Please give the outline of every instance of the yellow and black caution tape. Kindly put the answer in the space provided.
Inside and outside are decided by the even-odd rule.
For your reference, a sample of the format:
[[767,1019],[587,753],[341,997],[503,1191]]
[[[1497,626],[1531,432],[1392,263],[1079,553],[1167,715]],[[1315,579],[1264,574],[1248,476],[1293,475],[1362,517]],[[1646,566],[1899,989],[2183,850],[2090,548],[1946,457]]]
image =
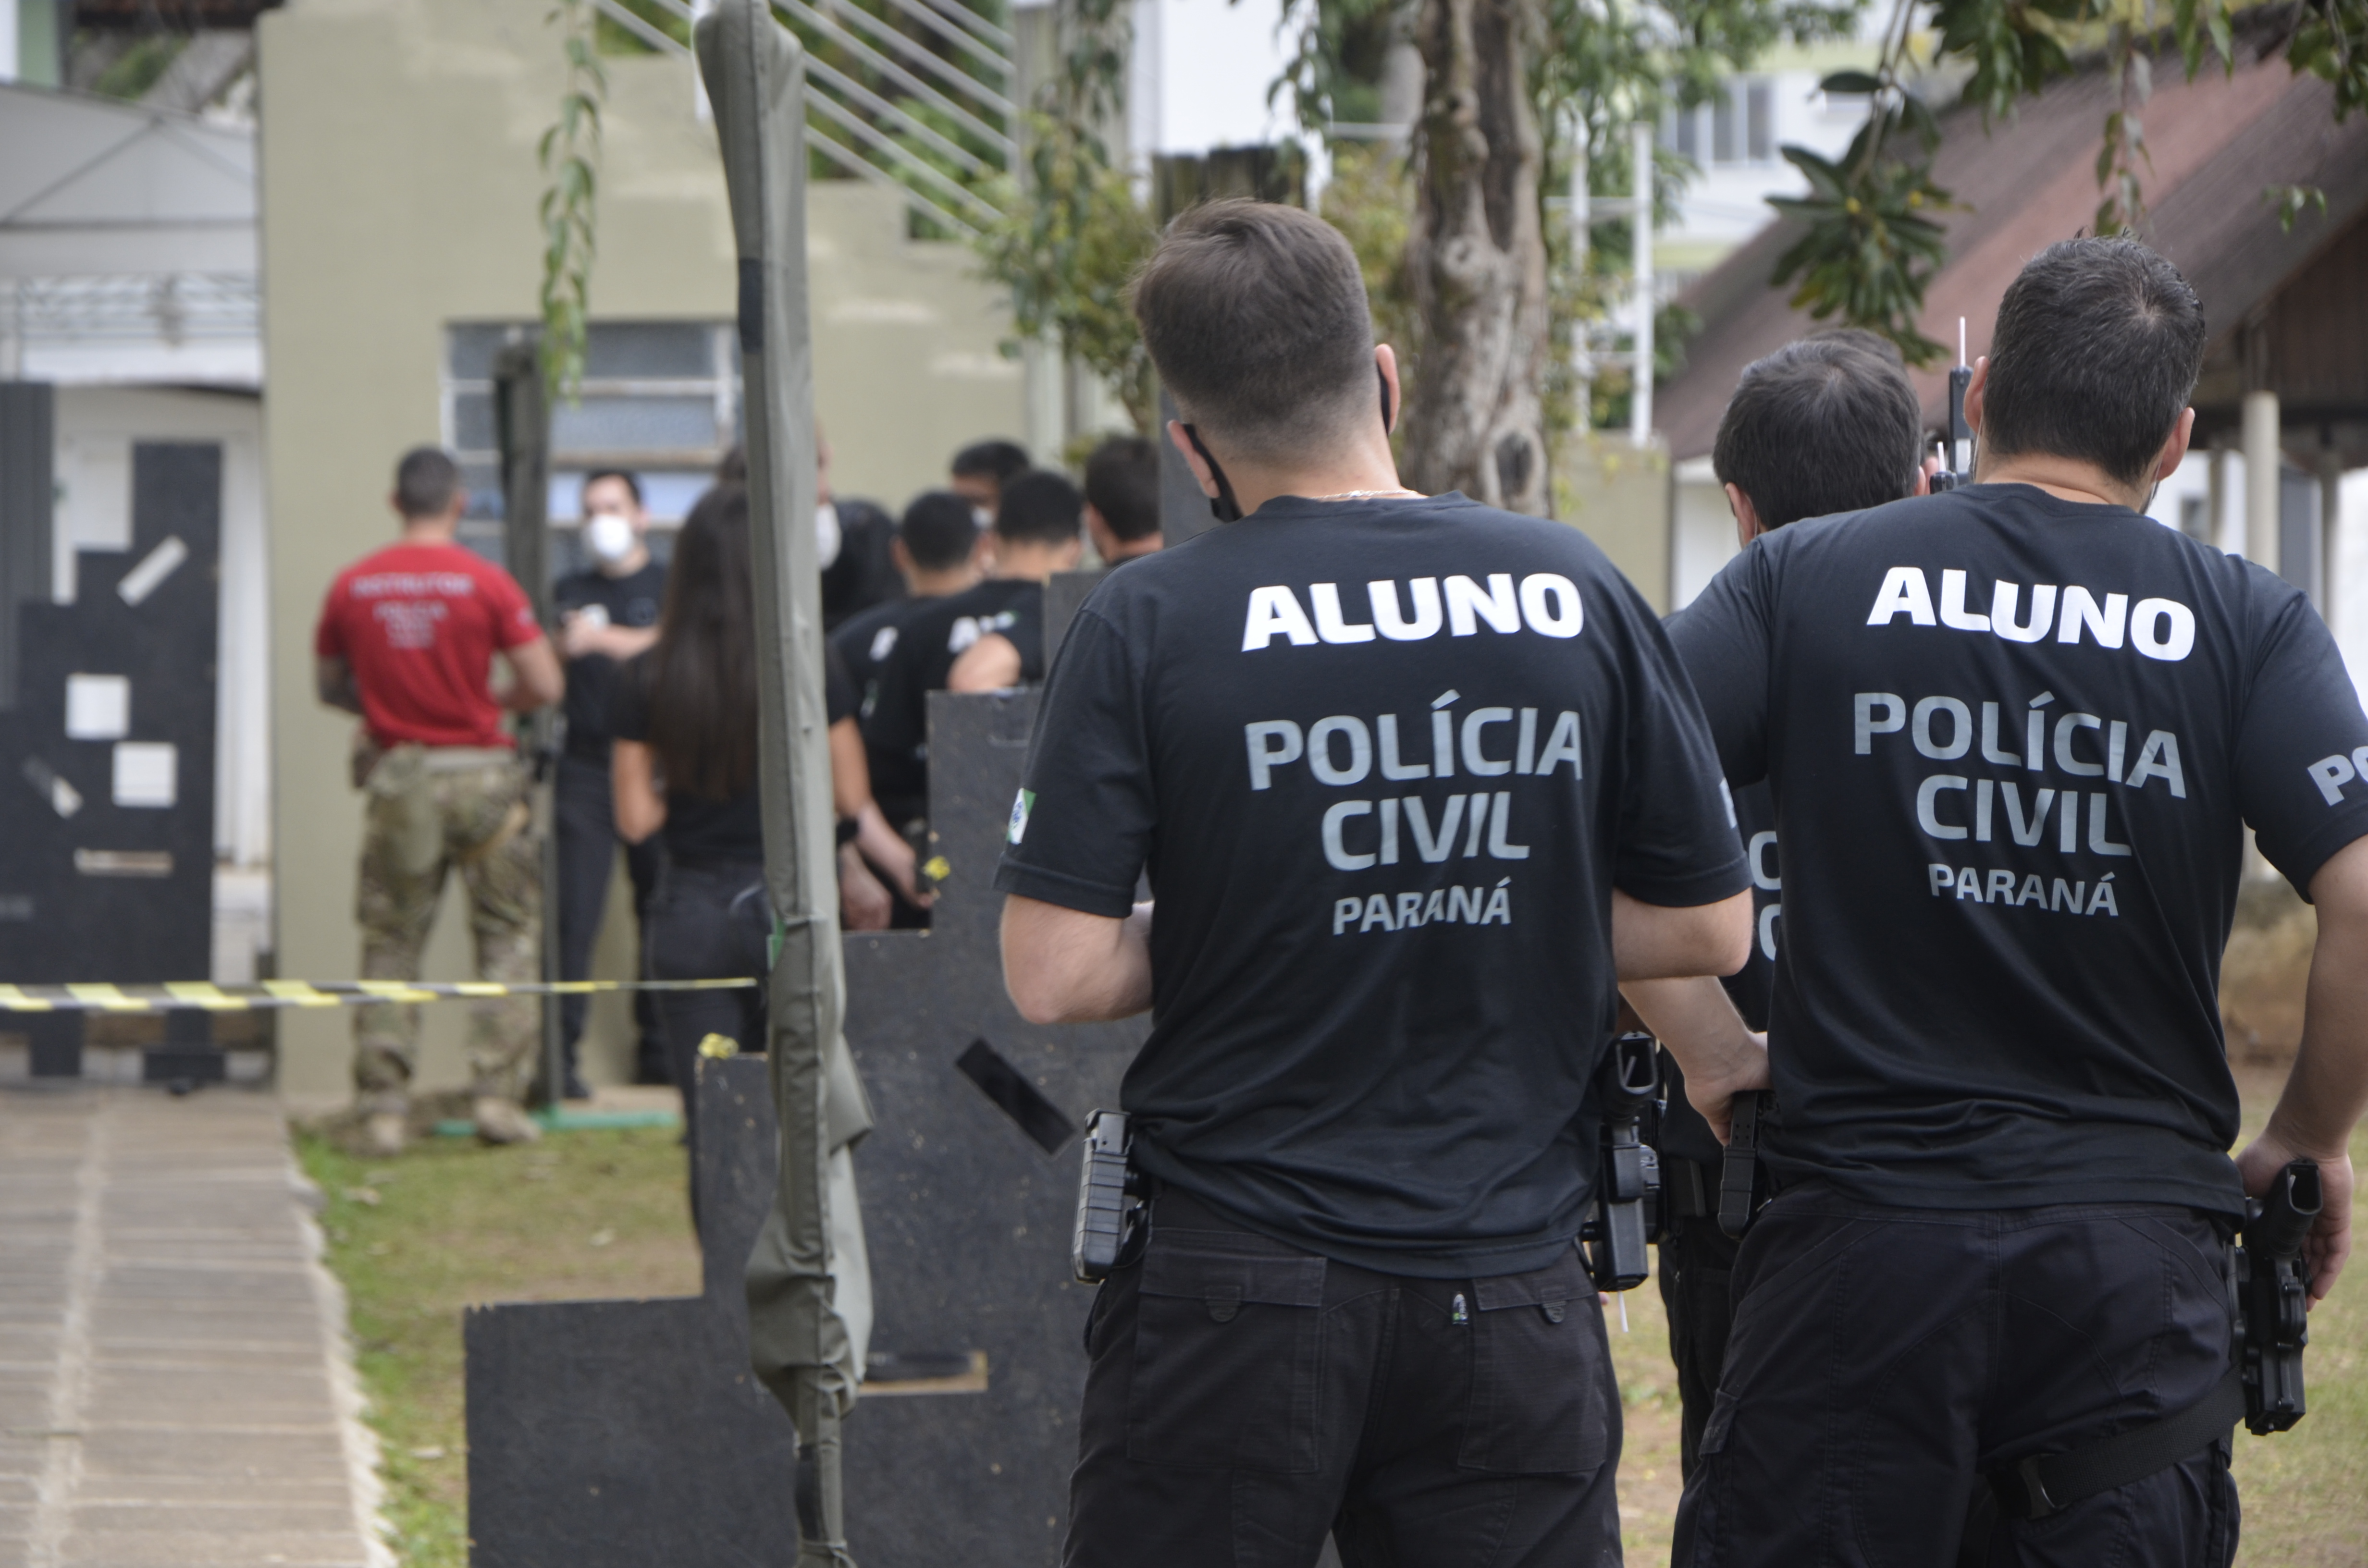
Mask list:
[[75,1011],[144,1013],[192,1008],[222,1012],[294,1007],[328,1007],[545,994],[581,994],[636,991],[700,991],[752,988],[760,983],[753,977],[642,982],[598,981],[507,983],[484,982],[439,983],[393,980],[340,982],[268,981],[254,986],[221,986],[200,982],[170,983],[159,985],[83,983],[58,985],[0,985],[0,1013]]

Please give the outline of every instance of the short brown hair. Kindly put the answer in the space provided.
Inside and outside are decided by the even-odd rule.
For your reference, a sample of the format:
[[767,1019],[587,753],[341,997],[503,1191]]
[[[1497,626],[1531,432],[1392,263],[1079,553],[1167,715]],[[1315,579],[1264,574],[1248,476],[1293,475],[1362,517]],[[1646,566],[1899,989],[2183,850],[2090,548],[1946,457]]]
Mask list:
[[1346,238],[1323,221],[1297,208],[1236,199],[1207,202],[1175,218],[1133,286],[1133,310],[1160,381],[1186,418],[1250,457],[1271,458],[1334,435],[1357,413],[1377,408],[1372,326],[1360,270]]
[[395,472],[394,496],[395,507],[404,519],[430,518],[444,516],[463,488],[463,475],[458,464],[447,451],[436,447],[419,447],[405,453],[399,461]]
[[1993,333],[1980,437],[1988,459],[2043,454],[2093,463],[2120,483],[2145,488],[2195,388],[2208,335],[2203,306],[2185,278],[2169,262],[2133,238],[2085,237],[2054,244],[2028,263],[2002,297]]

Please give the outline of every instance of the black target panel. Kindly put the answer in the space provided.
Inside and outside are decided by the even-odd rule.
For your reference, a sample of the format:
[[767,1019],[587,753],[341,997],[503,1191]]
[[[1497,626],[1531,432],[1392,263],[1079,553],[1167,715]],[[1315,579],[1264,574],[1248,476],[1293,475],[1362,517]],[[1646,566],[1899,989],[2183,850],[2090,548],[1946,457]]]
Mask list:
[[[1076,1177],[1076,1128],[1095,1106],[1115,1105],[1120,1076],[1142,1040],[1143,1025],[1029,1026],[1003,992],[993,874],[1036,706],[1033,695],[930,697],[934,848],[951,866],[930,930],[848,937],[848,1035],[877,1119],[855,1156],[871,1264],[876,1316],[867,1393],[843,1429],[848,1546],[864,1568],[1047,1568],[1058,1560],[1086,1364],[1080,1336],[1091,1293],[1070,1279],[1067,1256]],[[505,1306],[472,1312],[467,1325],[472,1562],[480,1568],[637,1568],[653,1562],[787,1563],[794,1559],[791,1426],[748,1376],[743,1267],[771,1189],[777,1138],[760,1061],[703,1063],[700,1211],[710,1217],[706,1292],[699,1300]]]
[[[15,829],[0,835],[0,981],[154,983],[207,978],[211,966],[221,448],[211,443],[136,443],[131,449],[129,550],[79,551],[74,603],[60,605],[28,595],[15,600],[15,705],[0,710],[0,816]],[[32,1019],[37,1073],[78,1074],[79,1017]],[[9,509],[11,534],[48,521]],[[18,562],[40,556],[14,537],[4,547]]]

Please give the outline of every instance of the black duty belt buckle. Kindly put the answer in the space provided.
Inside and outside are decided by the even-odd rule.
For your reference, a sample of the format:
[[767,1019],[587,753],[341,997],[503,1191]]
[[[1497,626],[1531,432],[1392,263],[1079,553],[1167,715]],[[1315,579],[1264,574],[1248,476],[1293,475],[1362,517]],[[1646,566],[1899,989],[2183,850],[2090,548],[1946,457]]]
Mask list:
[[2010,1465],[1998,1467],[1984,1472],[1998,1500],[2000,1511],[2009,1517],[2026,1519],[2045,1518],[2060,1511],[2060,1506],[2048,1495],[2040,1468],[2041,1456],[2032,1455]]

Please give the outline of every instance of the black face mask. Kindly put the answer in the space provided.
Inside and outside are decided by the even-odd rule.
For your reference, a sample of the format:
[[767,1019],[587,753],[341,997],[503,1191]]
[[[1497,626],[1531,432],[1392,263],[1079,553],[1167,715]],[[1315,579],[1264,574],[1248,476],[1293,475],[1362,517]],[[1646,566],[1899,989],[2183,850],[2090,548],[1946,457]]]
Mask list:
[[[1219,493],[1208,502],[1212,516],[1219,523],[1229,523],[1240,520],[1242,514],[1227,476],[1198,436],[1196,426],[1182,423],[1181,427],[1195,451],[1206,465]],[[1376,367],[1382,419],[1385,436],[1394,426],[1395,411],[1389,380]]]

